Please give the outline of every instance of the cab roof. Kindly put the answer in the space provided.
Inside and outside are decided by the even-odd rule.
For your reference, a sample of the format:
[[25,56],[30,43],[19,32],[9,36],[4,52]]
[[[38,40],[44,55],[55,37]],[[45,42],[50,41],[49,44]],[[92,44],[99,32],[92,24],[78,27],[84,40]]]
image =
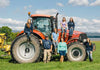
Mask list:
[[50,18],[51,16],[50,15],[38,14],[32,14],[31,17],[45,17]]

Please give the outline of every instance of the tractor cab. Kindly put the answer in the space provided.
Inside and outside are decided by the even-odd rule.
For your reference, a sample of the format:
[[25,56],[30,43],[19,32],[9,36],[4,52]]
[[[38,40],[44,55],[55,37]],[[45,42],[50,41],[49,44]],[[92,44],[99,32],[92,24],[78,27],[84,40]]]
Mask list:
[[52,25],[51,20],[49,17],[44,16],[40,17],[41,16],[37,17],[39,16],[32,16],[31,15],[32,19],[33,28],[40,31],[41,32],[45,35],[50,35],[50,34],[52,30],[51,23]]
[[29,11],[28,14],[32,19],[33,28],[36,30],[40,31],[41,32],[45,35],[51,36],[50,35],[53,31],[56,26],[57,29],[57,17],[58,13],[56,14],[56,18],[53,16],[48,15],[36,14],[32,14],[31,16]]

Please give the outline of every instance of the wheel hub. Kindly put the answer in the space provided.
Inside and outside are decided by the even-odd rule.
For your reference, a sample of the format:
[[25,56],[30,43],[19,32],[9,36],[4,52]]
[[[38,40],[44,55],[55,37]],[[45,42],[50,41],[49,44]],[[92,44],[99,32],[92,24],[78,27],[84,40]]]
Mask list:
[[74,49],[72,52],[72,56],[76,58],[78,58],[80,55],[81,54],[79,50],[78,49]]
[[78,56],[79,54],[79,52],[78,51],[74,51],[73,54],[74,56]]
[[29,53],[31,51],[29,50],[31,49],[27,48],[25,49],[25,53]]
[[24,42],[25,43],[21,43],[20,46],[19,46],[17,51],[18,57],[24,60],[28,60],[34,57],[35,53],[35,49],[34,45],[30,43]]

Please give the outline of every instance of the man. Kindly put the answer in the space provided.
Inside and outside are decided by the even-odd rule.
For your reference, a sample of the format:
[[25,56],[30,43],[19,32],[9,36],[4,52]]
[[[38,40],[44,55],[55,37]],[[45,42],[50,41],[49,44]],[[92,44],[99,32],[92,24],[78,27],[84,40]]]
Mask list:
[[33,26],[31,22],[31,19],[28,19],[26,24],[25,25],[24,32],[27,36],[29,42],[30,40],[30,36],[29,38],[30,35],[33,31]]
[[44,58],[43,59],[44,63],[48,63],[49,62],[51,58],[52,46],[52,42],[50,41],[48,36],[46,36],[45,40],[41,40],[40,38],[40,43],[43,44],[44,50]]

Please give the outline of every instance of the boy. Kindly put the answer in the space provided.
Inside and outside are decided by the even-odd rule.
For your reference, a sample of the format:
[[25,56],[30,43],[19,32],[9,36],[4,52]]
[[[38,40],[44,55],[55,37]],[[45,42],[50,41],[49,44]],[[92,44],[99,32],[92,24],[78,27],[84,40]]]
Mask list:
[[[44,58],[43,59],[44,63],[48,63],[49,62],[51,58],[52,46],[52,42],[50,41],[48,36],[46,36],[45,40],[41,40],[40,38],[40,43],[43,44],[44,50]],[[47,59],[47,57],[48,57],[48,58]]]
[[26,24],[25,25],[24,32],[27,36],[29,42],[30,41],[30,37],[29,37],[33,30],[33,25],[32,27],[31,19],[28,19]]

